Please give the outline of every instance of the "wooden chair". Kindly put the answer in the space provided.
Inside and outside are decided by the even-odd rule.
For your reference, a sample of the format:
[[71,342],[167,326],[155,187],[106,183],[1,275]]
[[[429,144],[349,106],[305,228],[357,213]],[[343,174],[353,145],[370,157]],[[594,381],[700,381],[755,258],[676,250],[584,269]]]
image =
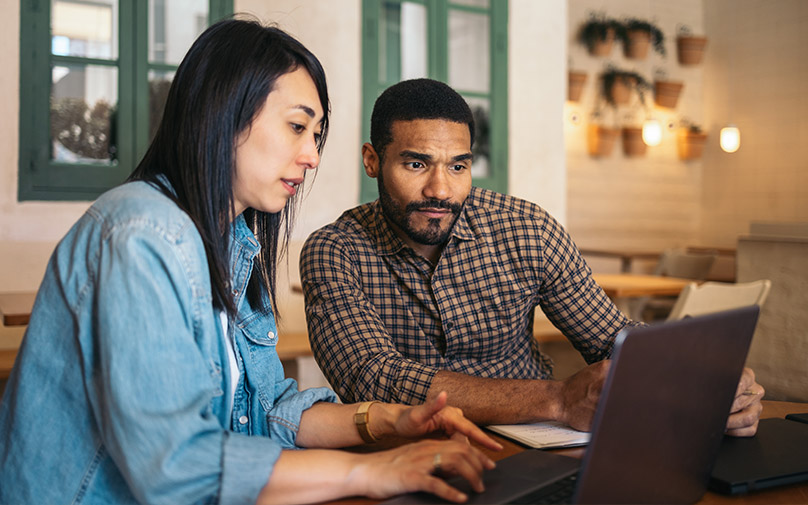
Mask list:
[[[654,275],[674,277],[701,281],[705,280],[717,257],[717,252],[713,251],[695,252],[689,252],[684,249],[673,248],[664,250],[653,273]],[[649,297],[636,300],[637,308],[631,312],[642,316],[645,321],[663,320],[667,317],[676,301],[676,297]]]
[[766,279],[744,283],[734,283],[706,282],[700,285],[696,283],[691,283],[682,291],[668,317],[668,321],[681,319],[688,316],[697,316],[746,306],[755,305],[761,306],[765,301],[772,285],[770,280]]

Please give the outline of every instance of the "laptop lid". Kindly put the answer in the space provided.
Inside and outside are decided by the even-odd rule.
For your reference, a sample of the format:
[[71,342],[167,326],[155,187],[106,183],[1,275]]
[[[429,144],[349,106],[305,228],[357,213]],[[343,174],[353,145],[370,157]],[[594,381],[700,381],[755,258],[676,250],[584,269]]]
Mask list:
[[595,415],[593,436],[584,457],[575,503],[693,503],[705,493],[711,469],[723,437],[725,426],[755,327],[759,309],[754,306],[662,324],[624,330],[617,338],[613,362]]
[[[617,336],[610,370],[594,417],[592,439],[586,451],[575,494],[575,503],[685,503],[698,501],[706,489],[710,470],[719,447],[757,319],[758,307],[747,308],[644,327],[626,329]],[[486,492],[479,494],[470,491],[470,486],[456,477],[448,482],[469,494],[469,503],[492,504],[512,502],[574,473],[580,464],[576,459],[538,450],[527,450],[499,461],[495,470],[485,474]],[[435,496],[424,493],[412,493],[388,500],[383,504],[445,503]]]
[[760,420],[756,436],[747,438],[725,437],[720,448],[712,473],[709,485],[710,489],[725,494],[737,494],[789,484],[808,481],[808,424],[779,418]]

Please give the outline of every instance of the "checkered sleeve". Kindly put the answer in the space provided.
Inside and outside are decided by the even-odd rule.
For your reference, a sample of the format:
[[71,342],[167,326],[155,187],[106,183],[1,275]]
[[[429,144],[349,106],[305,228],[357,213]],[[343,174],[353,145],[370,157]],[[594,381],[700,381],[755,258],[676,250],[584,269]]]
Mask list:
[[437,369],[403,357],[396,348],[375,306],[364,293],[358,258],[362,255],[374,254],[371,248],[354,246],[343,235],[327,227],[316,232],[307,240],[301,253],[300,270],[306,305],[306,314],[311,345],[314,356],[329,382],[344,402],[375,400],[413,404],[423,403]]
[[553,324],[563,332],[588,363],[592,363],[610,357],[613,347],[614,339],[619,331],[625,327],[642,324],[631,321],[622,313],[594,280],[591,271],[568,234],[551,216],[547,215],[547,220],[542,230],[544,247],[542,251],[543,278],[541,282],[541,307]]

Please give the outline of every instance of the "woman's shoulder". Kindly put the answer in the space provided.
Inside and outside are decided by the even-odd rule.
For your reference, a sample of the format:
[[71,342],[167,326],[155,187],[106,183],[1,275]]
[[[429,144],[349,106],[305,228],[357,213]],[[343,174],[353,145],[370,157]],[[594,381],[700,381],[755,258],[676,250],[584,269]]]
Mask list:
[[143,181],[135,181],[123,184],[106,192],[99,197],[88,210],[87,214],[109,231],[130,228],[147,228],[166,234],[174,236],[190,232],[195,234],[196,230],[192,220],[174,201],[154,185]]

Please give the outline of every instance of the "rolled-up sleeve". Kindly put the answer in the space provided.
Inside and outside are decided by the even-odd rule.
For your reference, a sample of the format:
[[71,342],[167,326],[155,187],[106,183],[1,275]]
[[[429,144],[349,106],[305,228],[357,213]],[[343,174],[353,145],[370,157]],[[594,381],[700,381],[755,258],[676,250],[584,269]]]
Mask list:
[[[389,331],[396,331],[387,327],[373,304],[363,291],[361,276],[353,260],[356,252],[350,250],[341,242],[321,231],[312,235],[306,243],[301,254],[301,276],[305,297],[309,336],[315,358],[329,381],[342,399],[347,402],[371,400],[417,404],[423,402],[438,368],[407,358],[400,352]],[[396,295],[392,290],[388,293],[375,293],[383,297],[390,297],[390,303],[394,304]]]

